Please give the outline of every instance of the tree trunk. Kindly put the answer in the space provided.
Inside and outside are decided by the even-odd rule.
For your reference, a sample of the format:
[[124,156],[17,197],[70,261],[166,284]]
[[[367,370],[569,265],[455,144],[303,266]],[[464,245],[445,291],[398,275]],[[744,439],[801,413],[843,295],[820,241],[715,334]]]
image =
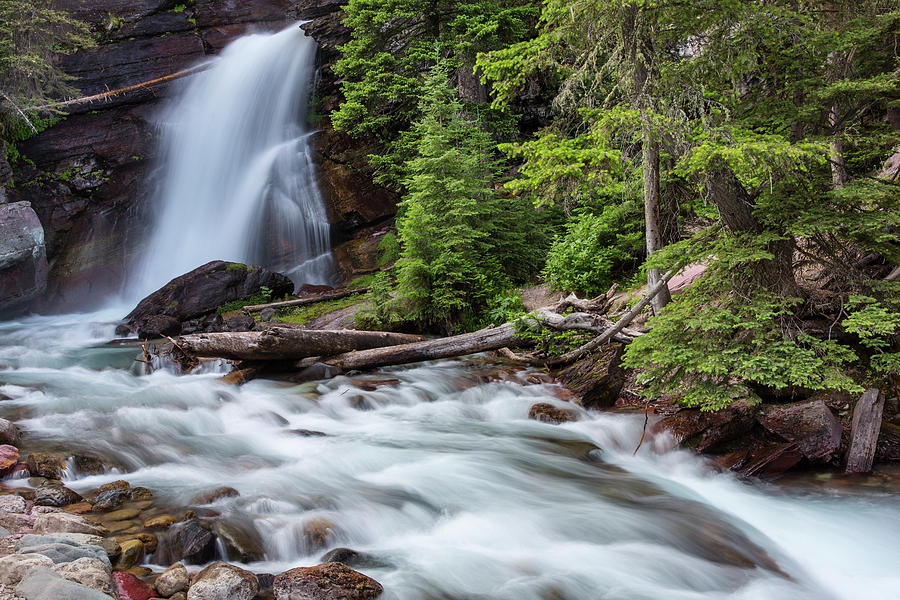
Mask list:
[[406,344],[423,340],[422,336],[395,333],[348,330],[308,330],[284,327],[273,327],[262,332],[205,333],[181,336],[177,344],[184,352],[195,356],[247,360],[290,360],[316,356],[331,356],[350,351]]
[[882,417],[885,400],[880,390],[872,388],[868,390],[859,398],[853,412],[851,427],[851,437],[850,446],[847,452],[845,472],[850,473],[867,473],[871,471],[876,450],[876,446],[882,426]]
[[277,309],[291,307],[307,305],[329,300],[339,299],[350,296],[354,294],[367,292],[370,287],[364,287],[355,289],[343,290],[332,293],[320,294],[315,296],[271,303],[245,306],[241,309],[244,314],[250,314],[254,312],[259,312],[267,308]]
[[[643,140],[643,174],[646,251],[648,258],[662,246],[659,210],[660,197],[659,144],[654,138],[645,117]],[[667,287],[653,297],[651,304],[654,314],[658,316],[667,303],[671,301],[671,295]],[[659,282],[662,275],[661,269],[651,267],[648,271],[648,286],[652,288]]]
[[832,176],[833,182],[835,187],[842,187],[850,180],[846,168],[843,145],[838,126],[840,115],[840,108],[839,103],[836,99],[833,103],[829,112],[829,124],[833,129],[830,144],[830,156]]
[[[752,198],[731,170],[720,163],[711,169],[708,186],[710,199],[716,207],[724,225],[734,233],[760,234],[764,230],[754,214]],[[756,261],[752,265],[754,279],[769,290],[783,297],[793,297],[798,295],[799,291],[793,271],[793,239],[772,241],[767,248],[773,254],[773,259]]]
[[516,329],[512,324],[508,323],[497,327],[489,328],[466,334],[390,347],[354,351],[323,359],[323,363],[345,370],[362,370],[466,355],[509,347],[518,347],[530,345],[527,341],[520,340],[516,335]]

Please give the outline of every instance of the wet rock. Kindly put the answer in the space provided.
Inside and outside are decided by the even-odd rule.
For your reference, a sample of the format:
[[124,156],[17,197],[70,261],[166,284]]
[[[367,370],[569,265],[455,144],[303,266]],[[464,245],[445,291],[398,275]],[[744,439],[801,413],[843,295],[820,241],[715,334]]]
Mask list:
[[27,505],[25,498],[17,495],[6,495],[4,496],[0,496],[0,512],[13,513],[24,513]]
[[27,469],[32,476],[43,477],[49,479],[59,479],[66,467],[64,461],[58,456],[45,453],[31,453],[26,461]]
[[788,442],[794,442],[801,453],[809,460],[825,459],[837,450],[840,444],[842,429],[841,423],[831,412],[822,400],[814,400],[763,407],[758,418],[759,423],[769,432],[780,437]]
[[177,523],[170,528],[168,533],[170,546],[171,560],[176,561],[183,561],[189,564],[202,564],[212,559],[215,552],[215,537],[198,519],[194,518]]
[[578,414],[574,409],[559,408],[547,403],[537,403],[531,406],[527,418],[546,423],[557,424],[574,421],[578,420]]
[[356,551],[349,548],[336,548],[323,555],[320,559],[321,563],[338,562],[353,568],[383,568],[391,565],[370,554]]
[[589,409],[607,408],[613,406],[619,397],[625,381],[625,373],[620,365],[624,348],[623,344],[610,344],[599,351],[584,358],[563,369],[553,373],[556,378],[567,388],[576,394],[575,402]]
[[371,600],[381,595],[383,588],[378,582],[338,562],[332,562],[309,567],[302,567],[289,570],[275,577],[274,586],[276,600]]
[[228,331],[235,332],[243,332],[252,331],[256,325],[256,321],[253,317],[245,315],[240,315],[224,320]]
[[217,521],[213,527],[213,532],[224,547],[227,559],[246,563],[264,560],[265,555],[261,541],[255,531],[236,523],[224,521]]
[[82,501],[82,496],[72,490],[62,485],[57,485],[49,484],[36,489],[34,493],[34,504],[42,506],[61,507]]
[[33,568],[41,566],[45,567],[52,568],[54,563],[50,558],[39,554],[13,554],[0,557],[0,584],[5,585],[17,585],[27,573]]
[[0,313],[9,316],[26,309],[29,303],[42,295],[46,289],[49,268],[47,261],[43,225],[29,202],[0,203]]
[[69,458],[78,474],[85,475],[97,475],[104,474],[111,467],[102,459],[95,456],[84,454],[72,454]]
[[292,429],[287,432],[303,437],[324,437],[328,435],[323,432],[305,429]]
[[781,474],[797,465],[802,460],[803,456],[795,443],[786,442],[781,444],[766,445],[751,451],[746,458],[734,464],[731,468],[749,476],[764,478],[770,478]]
[[200,317],[215,312],[217,308],[230,302],[243,299],[260,293],[262,287],[267,287],[275,298],[293,292],[293,283],[285,276],[260,267],[222,261],[212,261],[174,279],[142,300],[125,319],[131,324],[154,315],[170,316],[179,322]]
[[60,533],[64,532],[77,533],[84,533],[94,535],[106,535],[108,532],[105,528],[92,524],[82,517],[64,512],[52,513],[38,515],[34,523],[34,532],[39,534],[44,533]]
[[704,412],[697,409],[682,409],[673,415],[663,418],[652,426],[651,432],[655,434],[664,431],[669,432],[677,443],[701,452],[710,451],[730,441],[737,439],[751,431],[756,422],[751,408],[746,402],[737,401],[728,407],[714,412]]
[[325,519],[320,518],[316,518],[310,520],[303,524],[302,533],[306,551],[310,553],[323,549],[329,545],[337,529],[333,523]]
[[138,487],[131,488],[130,498],[134,501],[145,501],[151,499],[153,495],[151,490],[145,487],[138,486]]
[[239,492],[233,488],[229,487],[221,487],[197,495],[192,499],[190,503],[196,505],[200,505],[211,504],[220,499],[239,496]]
[[101,485],[97,490],[98,494],[113,490],[129,490],[131,487],[128,481],[122,480],[117,480]]
[[9,445],[13,446],[18,443],[20,436],[19,430],[15,424],[5,419],[0,419],[0,444]]
[[19,452],[17,448],[13,446],[3,444],[5,445],[0,445],[0,474],[6,475],[18,462],[19,458]]
[[79,502],[71,504],[61,507],[67,512],[73,514],[80,515],[90,513],[94,506],[87,502]]
[[182,334],[188,334],[202,332],[206,333],[223,332],[228,330],[224,320],[218,313],[214,313],[198,319],[190,319],[182,323]]
[[48,567],[37,567],[29,571],[15,589],[16,594],[28,600],[109,600],[109,596],[82,584],[67,580]]
[[119,543],[121,550],[115,566],[115,570],[126,571],[143,561],[145,551],[143,542],[137,539],[130,539]]
[[119,600],[149,600],[155,596],[154,592],[150,586],[132,574],[118,571],[113,572],[113,578],[116,585],[119,596]]
[[131,520],[137,518],[141,513],[135,509],[124,508],[109,512],[103,515],[103,519],[109,521]]
[[187,591],[190,581],[190,576],[185,566],[179,562],[171,566],[158,576],[154,583],[157,593],[165,597],[169,597],[179,592]]
[[131,491],[128,489],[113,489],[99,493],[96,498],[93,504],[94,511],[100,512],[113,510],[131,499]]
[[133,325],[139,338],[144,340],[160,338],[167,336],[176,336],[180,334],[182,330],[182,326],[180,321],[173,317],[165,315],[151,315],[135,321]]
[[215,562],[205,568],[196,575],[188,590],[187,595],[188,600],[252,600],[257,594],[259,590],[259,585],[256,577],[253,573],[232,565],[222,562]]
[[175,523],[175,519],[170,515],[161,515],[144,521],[144,527],[148,529],[166,529]]
[[54,569],[59,575],[68,580],[76,582],[91,588],[113,598],[117,598],[116,586],[113,581],[111,569],[108,564],[92,558],[80,558],[71,562],[56,565]]
[[130,540],[138,540],[142,542],[144,546],[144,552],[147,554],[152,554],[157,549],[158,541],[156,535],[146,532],[140,532],[121,536],[115,538],[116,543],[120,544]]

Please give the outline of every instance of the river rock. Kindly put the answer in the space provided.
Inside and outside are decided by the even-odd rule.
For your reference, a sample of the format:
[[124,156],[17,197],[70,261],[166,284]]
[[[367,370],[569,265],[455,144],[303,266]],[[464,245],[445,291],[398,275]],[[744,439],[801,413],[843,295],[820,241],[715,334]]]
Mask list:
[[139,510],[128,508],[123,508],[103,514],[103,519],[109,521],[114,521],[131,520],[137,518],[140,514]]
[[625,373],[620,364],[624,349],[623,344],[610,344],[565,368],[552,373],[562,384],[576,395],[575,402],[589,409],[607,408],[613,406],[619,397],[625,381]]
[[10,445],[14,445],[18,443],[20,436],[19,430],[15,424],[5,419],[0,419],[0,444]]
[[131,489],[113,489],[99,493],[96,498],[93,504],[94,511],[108,511],[114,509],[123,504],[131,499]]
[[257,323],[252,316],[243,315],[240,315],[224,320],[228,331],[235,332],[243,332],[252,331]]
[[175,520],[171,515],[161,515],[156,517],[151,518],[144,522],[144,527],[147,529],[166,529],[174,524]]
[[239,496],[239,492],[236,489],[226,486],[199,494],[191,500],[190,504],[199,505],[211,504],[220,499]]
[[0,314],[8,316],[26,309],[31,301],[40,297],[46,290],[49,270],[44,242],[44,229],[37,215],[29,202],[0,203]]
[[713,412],[705,412],[698,409],[682,409],[673,415],[665,417],[651,427],[651,433],[669,432],[677,443],[701,452],[707,452],[749,433],[755,424],[754,414],[749,404],[741,400],[737,400],[727,407]]
[[40,554],[47,557],[55,564],[72,562],[81,558],[92,558],[109,566],[109,560],[105,551],[100,546],[75,544],[56,542],[30,546],[18,549],[17,552],[21,554]]
[[61,533],[65,532],[74,533],[84,533],[94,535],[104,535],[109,532],[103,527],[92,524],[82,517],[68,513],[63,512],[59,513],[50,513],[38,515],[34,523],[34,532],[39,534],[44,533]]
[[215,562],[202,570],[195,576],[187,592],[187,600],[252,600],[257,594],[259,590],[259,585],[256,577],[253,573],[232,565],[222,562]]
[[371,600],[381,595],[383,588],[377,581],[338,562],[332,562],[309,567],[298,567],[275,576],[274,589],[276,600]]
[[115,571],[113,577],[119,596],[119,600],[149,600],[155,596],[153,589],[143,581],[130,573]]
[[17,495],[5,495],[0,497],[0,512],[11,513],[25,513],[27,505],[25,498]]
[[578,414],[574,409],[560,408],[556,407],[548,403],[537,403],[531,406],[527,418],[546,423],[557,424],[574,421],[578,420]]
[[100,485],[97,491],[98,494],[114,490],[129,490],[131,487],[130,483],[124,480],[117,480]]
[[58,480],[66,467],[64,461],[58,456],[45,453],[31,453],[26,461],[27,469],[32,476]]
[[164,597],[169,597],[179,592],[186,591],[190,583],[190,576],[185,566],[179,562],[171,566],[158,576],[154,583],[157,593]]
[[80,454],[76,453],[69,456],[77,473],[83,475],[100,475],[106,473],[110,466],[105,460],[99,457],[86,454]]
[[119,543],[120,549],[120,553],[115,566],[116,570],[126,571],[140,563],[143,560],[145,551],[143,542],[138,539],[129,539]]
[[160,338],[168,336],[176,336],[180,334],[182,330],[181,322],[176,318],[166,315],[151,315],[135,322],[135,327],[138,337],[144,340]]
[[842,424],[831,412],[822,400],[814,400],[766,406],[759,412],[758,421],[767,431],[782,438],[786,441],[795,443],[800,452],[809,460],[825,459],[837,450],[841,442]]
[[100,536],[81,533],[58,533],[54,534],[27,534],[22,536],[17,542],[16,549],[22,551],[26,548],[38,545],[53,543],[61,543],[73,545],[85,545],[101,547],[106,549],[108,544],[108,539]]
[[19,451],[15,446],[3,444],[5,445],[0,445],[0,474],[5,475],[19,462]]
[[349,548],[342,548],[336,548],[328,552],[320,558],[321,563],[338,562],[352,568],[383,568],[391,565],[370,554],[353,550]]
[[65,579],[76,582],[96,590],[113,598],[117,598],[116,588],[112,576],[112,572],[108,564],[92,558],[83,557],[71,562],[55,565],[54,570]]
[[263,560],[265,556],[261,541],[255,531],[236,523],[224,521],[217,521],[213,527],[213,531],[224,548],[228,559],[244,563],[259,561]]
[[41,506],[62,507],[67,505],[74,504],[81,501],[82,497],[77,493],[70,489],[62,485],[49,484],[38,488],[34,491],[34,504]]
[[222,261],[212,261],[174,279],[142,300],[126,318],[129,323],[134,324],[156,315],[170,316],[180,322],[196,318],[215,312],[217,308],[230,302],[243,299],[260,293],[262,287],[267,287],[275,298],[293,292],[293,283],[285,276],[260,267]]
[[0,584],[5,585],[17,585],[22,579],[32,568],[41,566],[52,568],[54,564],[51,559],[40,554],[13,554],[0,557]]
[[328,546],[335,533],[337,528],[332,522],[322,518],[314,518],[304,523],[302,529],[302,534],[306,551],[310,553],[323,549]]
[[51,569],[46,567],[37,567],[30,570],[15,589],[16,594],[28,600],[109,600],[109,596],[82,584],[67,580]]
[[177,523],[170,528],[168,532],[171,561],[183,561],[189,564],[202,564],[209,561],[213,557],[215,550],[215,536],[196,518]]

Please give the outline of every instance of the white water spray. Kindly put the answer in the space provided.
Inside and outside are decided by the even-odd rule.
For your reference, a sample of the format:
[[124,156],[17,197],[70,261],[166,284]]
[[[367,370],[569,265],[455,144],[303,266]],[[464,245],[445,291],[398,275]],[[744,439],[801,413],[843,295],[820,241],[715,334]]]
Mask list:
[[141,297],[172,279],[209,261],[219,259],[262,265],[288,274],[296,283],[328,284],[333,272],[327,216],[315,177],[305,120],[307,91],[313,74],[316,44],[296,25],[275,34],[252,34],[236,40],[204,71],[191,77],[163,117],[161,148],[161,183],[157,200],[158,214],[132,290]]

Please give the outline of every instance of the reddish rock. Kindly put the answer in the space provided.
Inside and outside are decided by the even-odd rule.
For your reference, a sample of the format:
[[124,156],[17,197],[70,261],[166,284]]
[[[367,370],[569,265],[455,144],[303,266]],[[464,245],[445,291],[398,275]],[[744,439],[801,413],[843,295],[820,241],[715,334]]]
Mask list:
[[739,471],[748,476],[767,477],[778,475],[790,469],[800,462],[803,456],[795,443],[784,443],[771,446],[764,446],[750,453],[750,456],[739,464],[734,464],[732,468]]
[[31,453],[26,462],[28,470],[32,476],[43,477],[49,479],[60,479],[60,475],[65,469],[65,464],[61,457],[46,453]]
[[842,426],[839,420],[835,417],[822,400],[818,399],[792,403],[766,406],[759,412],[758,421],[767,431],[789,442],[794,442],[802,455],[810,460],[826,459],[837,450],[841,443]]
[[713,449],[722,444],[733,440],[748,433],[754,425],[754,418],[750,407],[745,403],[738,401],[727,408],[713,412],[704,412],[697,409],[682,409],[673,415],[663,418],[652,426],[651,433],[667,431],[675,438],[676,442],[690,448],[703,452]]
[[119,595],[119,600],[149,600],[155,597],[155,593],[148,584],[129,573],[118,571],[114,571],[113,578],[117,587]]
[[623,344],[610,344],[565,368],[553,373],[560,382],[577,396],[575,402],[586,408],[595,409],[612,407],[618,398],[625,383],[625,373],[620,365],[624,348]]
[[13,468],[17,463],[19,459],[19,452],[17,448],[13,446],[3,444],[5,445],[0,445],[0,473],[5,474]]
[[527,418],[546,423],[557,424],[574,421],[578,420],[578,414],[575,410],[566,408],[559,408],[547,403],[537,403],[531,406]]
[[340,563],[332,562],[304,568],[302,567],[289,570],[275,577],[274,584],[275,596],[277,600],[371,600],[381,595],[384,589],[377,581]]

